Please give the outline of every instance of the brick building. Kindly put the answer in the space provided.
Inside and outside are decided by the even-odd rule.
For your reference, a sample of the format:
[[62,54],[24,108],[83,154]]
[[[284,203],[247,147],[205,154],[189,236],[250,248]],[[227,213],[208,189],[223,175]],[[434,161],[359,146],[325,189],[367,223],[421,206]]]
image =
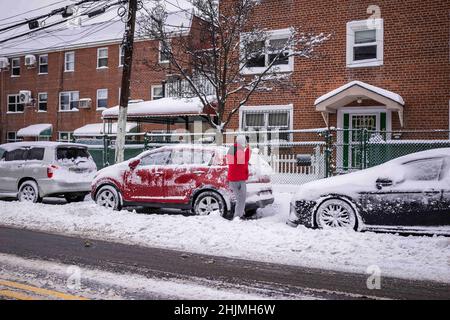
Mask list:
[[[315,128],[330,126],[353,129],[363,127],[380,130],[415,129],[449,129],[450,70],[449,51],[450,27],[450,2],[437,0],[425,1],[348,1],[262,0],[254,15],[252,22],[268,29],[270,34],[269,41],[286,38],[291,26],[300,30],[331,34],[333,38],[319,48],[315,59],[291,58],[282,66],[281,71],[292,72],[292,80],[296,87],[294,91],[277,88],[270,92],[256,94],[233,120],[233,127],[271,127],[270,112],[286,111],[287,117],[272,117],[279,126],[292,129]],[[258,65],[254,65],[246,71],[250,74],[258,72]],[[233,4],[233,0],[223,0],[222,8]],[[270,57],[258,61],[261,70]]]
[[[35,34],[31,37],[12,41],[0,51],[0,57],[9,58],[9,68],[0,71],[0,122],[0,143],[22,139],[31,139],[71,140],[72,134],[75,130],[88,124],[102,123],[101,112],[105,109],[119,104],[123,57],[121,45],[125,25],[120,21],[108,21],[100,23],[88,25],[76,29],[64,28],[60,30]],[[167,65],[167,60],[159,51],[159,41],[137,39],[135,43],[133,68],[131,83],[131,100],[151,100],[161,98],[163,94],[162,84],[166,77],[167,70],[153,66],[159,65],[163,67]],[[191,30],[197,30],[191,25],[199,22],[195,17],[185,12],[174,12],[168,19],[172,25],[183,25],[187,36],[191,36]],[[19,91],[30,91],[35,103],[29,107],[19,102]],[[33,57],[36,62],[26,66],[26,57]],[[84,107],[82,102],[91,99],[90,107]],[[164,125],[154,125],[149,128],[165,129]],[[40,137],[29,137],[27,133],[33,135],[40,134]],[[21,138],[17,136],[18,132],[24,134]]]

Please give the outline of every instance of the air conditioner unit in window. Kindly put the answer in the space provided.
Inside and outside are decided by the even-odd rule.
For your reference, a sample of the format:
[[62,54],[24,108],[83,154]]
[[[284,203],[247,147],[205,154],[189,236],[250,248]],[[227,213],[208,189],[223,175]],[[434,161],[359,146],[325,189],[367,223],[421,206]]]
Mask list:
[[81,109],[87,109],[91,108],[92,102],[93,101],[89,98],[82,98],[84,99],[80,99],[78,104],[78,108]]
[[25,66],[29,68],[35,67],[36,65],[36,57],[33,55],[26,55],[25,58]]
[[9,67],[9,62],[8,58],[4,57],[0,57],[0,68],[1,70],[8,69]]
[[20,91],[19,92],[19,102],[24,104],[27,105],[31,104],[32,102],[31,91],[27,90],[22,90]]

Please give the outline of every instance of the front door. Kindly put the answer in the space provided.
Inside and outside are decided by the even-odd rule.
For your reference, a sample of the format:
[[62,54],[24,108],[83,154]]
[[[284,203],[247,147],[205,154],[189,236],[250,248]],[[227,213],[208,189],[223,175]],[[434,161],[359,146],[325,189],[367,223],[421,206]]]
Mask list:
[[170,160],[170,151],[161,151],[153,153],[142,158],[140,163],[134,170],[130,170],[125,173],[125,192],[124,197],[126,201],[138,203],[150,203],[155,202],[159,203],[164,201],[166,197],[166,188],[164,180],[165,171]]
[[386,112],[345,112],[343,115],[343,143],[342,162],[344,171],[353,170],[360,170],[368,167],[367,144],[368,140],[377,135],[385,136],[384,132],[386,131]]

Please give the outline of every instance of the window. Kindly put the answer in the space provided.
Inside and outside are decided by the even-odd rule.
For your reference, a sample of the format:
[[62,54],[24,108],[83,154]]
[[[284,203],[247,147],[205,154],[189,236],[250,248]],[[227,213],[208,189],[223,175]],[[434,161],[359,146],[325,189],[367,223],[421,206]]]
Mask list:
[[27,150],[26,155],[26,160],[43,160],[45,148],[41,148],[33,147],[32,148]]
[[42,112],[46,112],[47,111],[47,107],[48,97],[47,93],[39,93],[38,96],[38,111]]
[[48,72],[48,55],[40,55],[39,58],[39,74],[47,74]]
[[159,46],[159,63],[168,63],[170,62],[170,58],[171,46],[169,43],[167,46],[163,47],[163,45],[160,41]]
[[97,92],[97,109],[103,109],[107,108],[108,100],[108,89],[98,89]]
[[241,112],[241,128],[245,131],[276,131],[279,133],[269,133],[267,138],[270,140],[281,140],[290,141],[291,139],[289,132],[284,132],[292,129],[292,108],[280,107],[274,106],[272,107],[245,107]]
[[99,48],[97,51],[97,68],[107,68],[108,66],[108,48]]
[[120,67],[124,65],[125,51],[125,47],[122,45],[120,45],[119,48],[119,67]]
[[286,29],[267,32],[267,40],[261,41],[248,42],[245,40],[246,34],[241,34],[241,53],[246,60],[245,65],[242,66],[242,73],[247,74],[255,74],[263,72],[276,58],[281,53],[280,57],[273,63],[273,70],[279,72],[286,72],[293,71],[294,61],[294,57],[290,56],[290,51],[288,50],[281,52],[285,47],[290,35],[290,31]]
[[[59,147],[57,150],[57,160],[63,160],[67,159],[71,160],[75,160],[79,158],[90,158],[90,155],[86,149],[82,147]],[[72,133],[68,133],[71,135],[72,137]]]
[[20,102],[18,93],[14,95],[8,95],[8,112],[11,113],[24,112],[24,104]]
[[163,86],[161,85],[155,85],[151,87],[151,98],[152,100],[156,100],[160,99],[164,97]]
[[379,66],[383,64],[383,19],[374,19],[372,20],[355,21],[347,23],[347,67],[362,67]]
[[406,169],[405,174],[405,179],[411,181],[438,181],[444,162],[444,158],[435,158],[433,159],[425,159],[415,160],[404,164]]
[[60,131],[59,133],[58,131],[58,141],[63,142],[72,142],[73,140],[73,132],[64,131]]
[[7,131],[7,142],[16,142],[22,140],[17,138],[17,132],[13,131],[9,131],[8,133]]
[[168,164],[170,160],[170,156],[171,152],[169,151],[165,151],[163,152],[159,152],[153,153],[141,159],[140,165],[142,166],[155,165],[166,165]]
[[60,98],[59,111],[78,111],[79,93],[78,91],[73,91],[69,92],[61,92],[60,94]]
[[206,166],[210,164],[212,160],[213,156],[213,152],[206,150],[201,150],[187,149],[180,152],[173,152],[171,162],[172,165],[193,165]]
[[66,52],[65,55],[65,72],[73,72],[75,69],[75,52]]
[[13,58],[11,61],[11,75],[12,77],[16,77],[20,76],[20,58]]
[[17,149],[6,152],[5,157],[5,161],[21,161],[25,160],[25,157],[26,149],[22,148],[18,149]]

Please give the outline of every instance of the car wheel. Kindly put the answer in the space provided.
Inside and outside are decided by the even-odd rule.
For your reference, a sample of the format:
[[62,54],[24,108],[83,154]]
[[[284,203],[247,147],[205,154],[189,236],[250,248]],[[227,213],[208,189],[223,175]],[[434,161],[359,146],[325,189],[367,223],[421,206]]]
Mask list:
[[43,200],[42,199],[39,195],[39,189],[37,184],[35,181],[29,180],[30,181],[26,181],[21,184],[19,189],[18,198],[20,202],[26,202],[35,203],[40,202]]
[[223,216],[225,209],[225,204],[221,196],[217,193],[208,191],[209,192],[204,192],[199,195],[196,199],[194,203],[193,210],[195,215],[203,216],[208,215],[215,211],[219,211],[222,216]]
[[316,225],[320,228],[346,228],[350,229],[357,230],[357,219],[355,210],[349,202],[342,199],[336,198],[328,199],[321,203],[317,209],[315,217]]
[[85,197],[85,195],[65,195],[64,197],[67,202],[69,203],[80,202],[84,201]]
[[116,210],[120,210],[121,208],[121,199],[119,193],[114,187],[110,186],[102,186],[96,195],[96,200],[95,200],[97,204],[106,208]]

